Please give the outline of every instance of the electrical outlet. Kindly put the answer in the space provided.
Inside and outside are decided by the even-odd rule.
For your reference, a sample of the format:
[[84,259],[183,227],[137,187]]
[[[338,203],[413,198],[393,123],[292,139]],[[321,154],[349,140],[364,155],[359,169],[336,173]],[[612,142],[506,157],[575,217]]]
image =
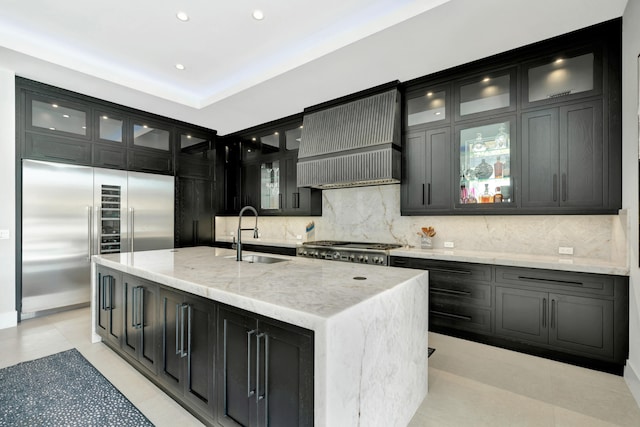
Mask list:
[[8,230],[0,230],[0,239],[9,239],[10,237],[10,231]]
[[561,254],[569,255],[573,255],[573,247],[559,247],[558,249],[558,253]]
[[445,241],[444,243],[444,247],[447,248],[454,248],[454,242],[450,241]]

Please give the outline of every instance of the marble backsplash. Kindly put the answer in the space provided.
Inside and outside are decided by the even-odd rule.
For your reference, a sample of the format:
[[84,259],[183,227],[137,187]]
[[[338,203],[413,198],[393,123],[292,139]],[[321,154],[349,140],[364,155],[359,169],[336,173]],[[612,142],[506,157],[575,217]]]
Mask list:
[[[420,239],[417,233],[424,226],[433,226],[437,233],[434,239],[434,248],[443,248],[445,241],[454,242],[455,249],[462,250],[515,253],[553,256],[558,254],[558,246],[574,247],[574,256],[607,260],[621,260],[627,257],[627,211],[621,211],[619,215],[591,215],[439,216],[400,216],[400,185],[377,186],[328,190],[323,191],[323,217],[259,217],[260,234],[263,239],[286,240],[306,240],[305,227],[311,221],[315,221],[315,235],[312,240],[342,240],[396,243],[419,247]],[[237,217],[216,217],[216,238],[228,237],[237,230]],[[248,223],[253,223],[253,218],[247,218]]]

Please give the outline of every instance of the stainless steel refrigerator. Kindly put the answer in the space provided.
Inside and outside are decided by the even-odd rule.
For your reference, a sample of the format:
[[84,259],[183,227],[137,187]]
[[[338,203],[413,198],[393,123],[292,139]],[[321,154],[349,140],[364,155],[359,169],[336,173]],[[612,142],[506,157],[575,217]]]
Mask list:
[[90,300],[90,257],[94,254],[114,253],[173,248],[174,236],[174,178],[169,176],[87,167],[29,160],[22,160],[22,236],[21,315],[23,319],[50,312],[87,304]]

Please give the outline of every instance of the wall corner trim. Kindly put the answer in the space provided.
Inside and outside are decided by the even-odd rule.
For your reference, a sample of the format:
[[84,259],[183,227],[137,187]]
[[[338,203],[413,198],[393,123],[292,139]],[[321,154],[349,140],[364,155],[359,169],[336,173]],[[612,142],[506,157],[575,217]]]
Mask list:
[[628,359],[626,365],[624,369],[624,379],[639,407],[640,405],[640,370],[639,372]]
[[17,326],[17,312],[15,311],[10,311],[8,312],[0,313],[0,329],[4,329]]

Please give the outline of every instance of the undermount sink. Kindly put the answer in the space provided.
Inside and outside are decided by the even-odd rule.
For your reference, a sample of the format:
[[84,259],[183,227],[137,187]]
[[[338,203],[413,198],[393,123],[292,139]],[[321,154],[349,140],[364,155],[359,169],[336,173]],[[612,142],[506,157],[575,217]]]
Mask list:
[[[270,257],[257,255],[242,255],[242,261],[252,263],[263,263],[267,264],[276,263],[287,261],[287,259]],[[235,258],[235,256],[227,256],[224,258]]]

